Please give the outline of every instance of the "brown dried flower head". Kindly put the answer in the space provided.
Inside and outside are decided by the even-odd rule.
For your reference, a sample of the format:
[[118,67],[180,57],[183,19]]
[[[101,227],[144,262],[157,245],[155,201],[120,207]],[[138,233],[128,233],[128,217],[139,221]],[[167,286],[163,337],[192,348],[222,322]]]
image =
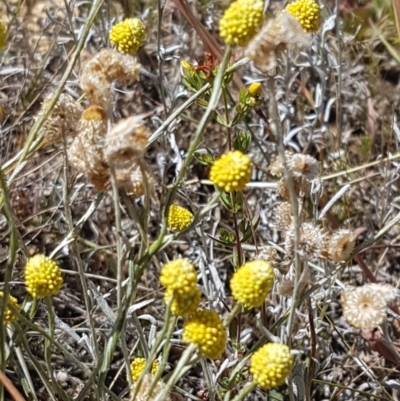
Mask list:
[[92,105],[102,106],[106,111],[111,99],[111,83],[114,81],[123,82],[136,80],[139,76],[140,70],[140,65],[135,58],[128,55],[122,54],[112,49],[102,49],[97,53],[86,63],[82,69],[80,79],[82,89],[88,98]]
[[[62,139],[62,131],[67,135],[73,133],[77,128],[77,123],[79,120],[83,111],[82,106],[76,102],[69,94],[61,94],[51,113],[45,121],[39,131],[39,136],[43,136],[44,141],[46,145],[60,142]],[[54,95],[50,94],[42,103],[41,109],[35,118],[35,122],[47,111]]]
[[[301,224],[299,231],[299,253],[303,258],[307,260],[315,258],[319,258],[323,249],[324,239],[326,235],[322,229],[316,226],[311,223],[306,222]],[[294,249],[294,240],[295,232],[294,227],[292,224],[285,233],[284,247],[286,251],[289,255],[293,255]]]
[[251,59],[259,70],[265,73],[270,73],[278,66],[277,57],[280,52],[287,49],[294,51],[308,48],[311,43],[311,35],[305,32],[298,20],[285,11],[284,11],[277,16],[267,21],[262,29],[249,44],[245,51],[245,56]]
[[87,108],[83,113],[79,123],[79,133],[75,138],[68,151],[68,159],[71,166],[84,175],[88,176],[90,182],[94,185],[97,190],[105,190],[109,189],[109,180],[110,174],[109,167],[104,159],[103,152],[103,139],[107,131],[106,115],[104,111],[100,106],[92,105]]
[[[308,196],[310,195],[311,187],[311,182],[308,180],[304,180],[300,179],[297,177],[293,177],[293,179],[294,189],[297,197],[302,196]],[[276,190],[279,195],[285,200],[289,200],[290,199],[289,190],[286,183],[286,181],[283,176],[278,182]]]
[[148,143],[149,132],[144,125],[144,121],[138,117],[133,116],[122,120],[116,124],[106,136],[105,140],[104,155],[108,163],[116,163],[129,161],[133,159],[142,157]]
[[287,162],[288,168],[293,177],[304,179],[311,180],[318,176],[319,164],[317,160],[313,157],[309,155],[302,154],[296,153],[287,158]]
[[[120,189],[124,189],[127,193],[132,196],[139,197],[146,194],[146,184],[148,185],[148,189],[150,194],[154,191],[155,182],[149,170],[149,167],[142,162],[141,165],[134,163],[128,162],[126,163],[119,163],[115,165],[115,174],[118,185]],[[145,178],[143,175],[144,172]]]
[[382,324],[386,318],[386,302],[377,292],[373,292],[369,286],[356,287],[358,288],[350,287],[341,292],[341,301],[343,309],[343,316],[350,325],[356,328],[364,330],[371,330]]
[[[135,401],[154,401],[160,393],[162,393],[165,387],[165,383],[161,379],[157,381],[157,382],[152,391],[150,393],[153,377],[149,374],[145,374],[143,378],[139,385],[139,390],[136,389],[136,384],[132,386],[131,391],[132,395],[137,391]],[[171,401],[169,394],[162,400],[165,401]]]
[[335,232],[327,242],[328,248],[327,247],[328,258],[332,261],[337,263],[343,261],[347,260],[354,249],[355,243],[355,238],[352,231],[343,229]]

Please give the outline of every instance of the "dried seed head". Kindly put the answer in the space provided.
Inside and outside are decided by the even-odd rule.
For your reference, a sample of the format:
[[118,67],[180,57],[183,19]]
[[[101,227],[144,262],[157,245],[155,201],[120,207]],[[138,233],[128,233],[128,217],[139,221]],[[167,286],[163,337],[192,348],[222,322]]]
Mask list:
[[[57,102],[53,108],[50,114],[42,126],[39,131],[39,136],[43,136],[44,141],[46,145],[58,143],[62,140],[62,131],[66,135],[70,134],[77,129],[77,123],[82,115],[83,109],[81,105],[75,102],[75,101],[69,94],[61,94]],[[53,97],[53,93],[42,102],[41,109],[35,118],[35,122],[47,111]]]
[[328,248],[328,258],[332,261],[337,263],[343,261],[347,260],[354,249],[355,243],[355,239],[352,231],[348,230],[339,230],[332,234],[331,239],[327,242]]
[[257,259],[262,260],[269,261],[274,268],[277,262],[278,258],[278,256],[277,252],[275,248],[271,246],[264,246],[260,251],[257,256]]
[[353,287],[348,288],[341,293],[341,299],[343,310],[343,316],[348,323],[354,327],[365,330],[371,330],[383,323],[386,318],[386,302],[379,294],[372,291],[370,287],[365,286],[355,288]]
[[266,73],[273,71],[277,66],[277,56],[279,52],[286,49],[297,50],[308,48],[311,43],[311,35],[306,33],[298,20],[287,12],[283,11],[280,15],[267,21],[265,25],[249,44],[245,51],[245,56],[251,59],[259,70]]
[[[150,172],[148,167],[142,161],[142,169],[139,164],[128,162],[130,163],[119,163],[115,165],[115,174],[117,183],[119,188],[125,190],[128,194],[132,196],[139,197],[146,194],[146,182],[148,186],[149,194],[153,193],[155,184],[154,178]],[[143,172],[144,170],[145,178],[143,176]]]
[[317,160],[311,156],[297,153],[290,156],[287,161],[288,168],[293,177],[295,177],[310,180],[314,179],[318,174],[319,165]]
[[[311,187],[311,182],[307,180],[303,180],[293,176],[293,180],[294,190],[297,197],[302,196],[308,196],[310,195]],[[284,200],[288,200],[290,199],[289,190],[286,184],[286,180],[283,178],[281,178],[277,185],[276,191]]]
[[79,123],[80,127],[80,132],[75,138],[68,150],[68,160],[72,167],[82,174],[88,176],[90,182],[94,185],[97,190],[103,191],[108,190],[110,186],[109,181],[110,173],[108,164],[105,162],[102,149],[102,141],[107,129],[106,121],[103,117],[103,108],[96,106],[90,106],[84,113]]
[[111,98],[111,83],[114,81],[122,82],[135,80],[139,77],[140,69],[140,65],[135,58],[119,53],[115,50],[111,49],[102,49],[97,53],[86,63],[82,69],[80,79],[82,89],[87,96],[91,104],[100,106],[107,111]]
[[[299,253],[307,260],[315,258],[319,258],[323,249],[325,234],[322,229],[310,223],[302,223],[299,230]],[[289,255],[293,255],[294,249],[294,240],[295,232],[294,227],[292,224],[285,233],[285,239],[284,246],[286,251]]]
[[383,299],[387,306],[395,302],[400,295],[400,291],[396,288],[395,289],[392,285],[385,283],[369,283],[364,285],[364,287],[368,289],[372,292],[378,295],[378,297]]
[[142,157],[148,143],[149,133],[142,119],[134,116],[122,120],[112,127],[111,131],[107,134],[105,139],[104,154],[105,158],[109,164],[114,163],[133,161],[131,159]]
[[284,167],[280,158],[279,155],[275,157],[275,158],[270,164],[268,168],[271,175],[278,178],[282,178],[284,173]]
[[287,230],[292,223],[292,207],[290,203],[291,202],[284,201],[279,204],[274,210],[274,216],[275,226],[277,229],[282,231]]
[[[136,393],[135,401],[154,401],[160,393],[162,393],[166,385],[160,378],[157,382],[151,392],[152,378],[151,374],[146,374],[141,382],[140,382],[138,391],[136,392],[136,385],[132,386],[131,391],[132,395]],[[169,394],[162,400],[165,401],[171,401]]]

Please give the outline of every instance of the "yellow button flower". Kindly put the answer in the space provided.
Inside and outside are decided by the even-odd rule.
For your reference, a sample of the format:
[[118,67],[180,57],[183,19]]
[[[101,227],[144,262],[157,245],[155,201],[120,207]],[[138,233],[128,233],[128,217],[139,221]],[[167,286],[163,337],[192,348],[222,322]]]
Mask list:
[[177,205],[171,205],[169,209],[168,214],[167,224],[169,228],[175,231],[181,231],[190,225],[193,219],[193,214],[187,209]]
[[215,311],[207,310],[203,310],[197,312],[186,321],[183,327],[183,332],[182,341],[185,343],[192,343],[207,357],[211,359],[216,359],[220,357],[226,346],[226,333],[219,315]]
[[268,343],[252,354],[250,372],[253,376],[253,381],[264,389],[270,389],[282,385],[292,369],[293,363],[293,356],[291,355],[289,347],[285,345],[277,343]]
[[146,36],[145,27],[141,20],[134,18],[128,18],[115,25],[110,31],[109,36],[111,44],[115,46],[119,52],[129,54],[133,54],[141,47]]
[[230,284],[233,296],[238,302],[248,307],[256,307],[261,305],[272,288],[274,281],[274,274],[272,266],[268,261],[262,260],[256,260],[254,261],[248,262],[239,268],[234,274],[230,282]]
[[[13,322],[17,320],[17,316],[13,314],[12,310],[6,306],[5,311],[4,309],[3,321],[4,325],[6,325]],[[18,303],[17,299],[9,294],[8,297],[7,301],[7,305],[10,304],[19,310],[21,309]],[[0,293],[0,308],[3,301],[4,294],[1,290]]]
[[261,27],[263,22],[263,16],[264,2],[260,0],[235,0],[225,12],[219,23],[220,33],[221,38],[228,44],[235,45],[246,46]]
[[63,281],[60,268],[58,266],[54,261],[42,254],[37,254],[29,259],[25,267],[25,283],[28,291],[33,298],[40,298],[48,296],[55,295],[60,291]]
[[165,264],[162,269],[160,277],[160,283],[168,289],[180,295],[184,296],[189,294],[193,294],[197,288],[197,275],[194,266],[186,259],[178,259]]
[[[135,382],[138,380],[144,369],[146,364],[146,359],[144,358],[135,358],[132,362],[130,366],[131,371],[132,381]],[[158,360],[155,360],[152,365],[151,374],[151,376],[155,376],[159,368],[159,364]]]
[[318,4],[313,0],[297,0],[287,5],[285,9],[290,14],[298,20],[306,32],[315,32],[319,29],[320,23],[320,9]]
[[238,150],[234,151],[231,151],[223,155],[213,163],[210,172],[210,180],[218,187],[226,192],[241,191],[245,188],[246,184],[250,181],[252,164],[251,160],[249,157]]
[[173,291],[169,286],[165,293],[164,300],[167,305],[173,295],[173,299],[171,303],[171,311],[174,315],[179,316],[185,316],[193,314],[197,311],[200,305],[201,295],[201,291],[197,288],[196,288],[186,295],[181,295]]
[[248,86],[247,91],[248,89],[248,94],[253,97],[259,97],[261,94],[262,88],[262,84],[259,82],[255,82],[257,83],[252,83],[252,84]]

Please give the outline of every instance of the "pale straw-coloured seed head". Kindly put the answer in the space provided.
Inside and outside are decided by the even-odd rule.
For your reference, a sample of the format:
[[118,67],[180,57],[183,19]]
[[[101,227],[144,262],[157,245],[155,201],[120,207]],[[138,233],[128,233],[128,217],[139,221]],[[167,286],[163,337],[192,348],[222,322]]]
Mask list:
[[124,82],[138,79],[140,71],[140,65],[135,58],[128,55],[122,54],[112,49],[102,49],[97,53],[83,66],[80,77],[80,82],[82,88],[92,105],[102,106],[106,111],[111,100],[111,93],[110,86],[113,81]]
[[290,156],[287,160],[288,168],[293,177],[310,180],[314,179],[318,175],[319,165],[318,161],[313,157],[309,155],[301,154],[297,153]]
[[269,19],[262,29],[253,39],[249,44],[245,51],[245,56],[251,59],[259,70],[265,73],[272,73],[278,64],[277,61],[278,54],[285,49],[294,50],[299,50],[308,48],[311,44],[311,35],[305,32],[298,20],[284,10],[277,17]]
[[125,190],[127,194],[135,197],[139,197],[146,194],[146,184],[150,195],[154,192],[155,182],[154,178],[150,171],[148,166],[142,161],[141,166],[136,163],[128,162],[126,163],[118,163],[114,165],[115,169],[115,174],[117,183],[119,188]]
[[72,167],[89,178],[90,182],[94,185],[96,189],[103,191],[109,189],[109,181],[110,173],[108,164],[105,162],[103,154],[103,139],[107,131],[106,113],[102,107],[95,105],[90,105],[83,113],[79,123],[79,133],[74,139],[68,150],[68,160]]
[[271,246],[266,246],[260,249],[256,259],[262,260],[269,261],[274,268],[277,262],[278,258],[278,254],[275,248]]
[[343,309],[343,316],[350,325],[356,328],[364,330],[371,330],[382,324],[386,318],[386,303],[379,293],[371,291],[371,288],[367,286],[357,287],[358,288],[350,287],[341,292],[341,301]]
[[290,203],[291,202],[285,201],[279,204],[274,210],[274,215],[275,229],[283,231],[288,229],[292,223],[292,207]]
[[400,294],[400,293],[399,289],[395,288],[391,285],[387,283],[369,283],[364,285],[364,287],[365,287],[376,294],[385,301],[386,304],[389,305],[393,303],[399,298]]
[[[62,131],[66,135],[73,133],[77,128],[77,123],[79,120],[83,111],[82,106],[75,101],[69,94],[61,94],[51,112],[43,124],[39,131],[39,136],[43,136],[44,141],[46,145],[62,142]],[[53,98],[53,93],[42,102],[41,109],[35,118],[35,122],[47,111]]]
[[105,139],[104,154],[105,158],[109,164],[114,163],[133,161],[131,159],[142,157],[148,144],[149,130],[144,126],[144,122],[140,117],[132,116],[122,120],[115,124],[107,135]]
[[[166,386],[164,382],[160,378],[157,382],[152,391],[151,390],[151,386],[153,379],[151,374],[146,374],[143,378],[139,385],[135,384],[131,388],[132,397],[136,391],[135,401],[154,401],[160,393],[162,393]],[[165,401],[171,401],[169,394],[162,400]],[[140,387],[136,393],[137,387],[138,386]]]
[[[311,182],[305,179],[301,179],[297,177],[292,177],[293,179],[294,190],[297,197],[304,196],[309,197],[311,189]],[[276,190],[279,195],[285,200],[290,200],[289,190],[284,177],[282,177],[278,182]]]
[[[303,258],[307,260],[321,257],[320,256],[323,248],[324,242],[324,238],[326,234],[322,229],[316,226],[311,223],[306,222],[301,224],[299,231],[299,253]],[[291,225],[284,234],[285,238],[284,245],[286,251],[289,255],[293,255],[294,249],[294,242],[295,232],[294,227],[295,226]]]
[[354,249],[355,245],[355,238],[352,231],[343,229],[337,231],[331,235],[329,242],[327,243],[328,247],[327,252],[329,256],[328,257],[330,260],[337,263],[343,261],[347,260]]

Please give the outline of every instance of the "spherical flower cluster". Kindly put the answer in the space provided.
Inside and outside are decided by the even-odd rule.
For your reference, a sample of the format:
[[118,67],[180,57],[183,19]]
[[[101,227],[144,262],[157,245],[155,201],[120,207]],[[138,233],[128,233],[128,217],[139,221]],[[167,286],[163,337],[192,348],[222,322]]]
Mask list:
[[166,290],[164,298],[165,303],[168,304],[173,296],[171,304],[171,312],[178,316],[183,316],[195,313],[199,307],[201,296],[201,292],[197,287],[197,275],[194,267],[187,259],[178,259],[163,266],[160,277],[160,283],[166,287]]
[[[17,320],[17,316],[15,315],[14,314],[10,308],[6,306],[3,317],[3,324],[6,325],[13,322]],[[21,309],[16,298],[8,294],[7,305],[10,304],[19,310],[20,309]],[[0,293],[0,308],[3,301],[4,294],[1,290]]]
[[42,254],[37,254],[29,259],[25,267],[25,281],[27,289],[30,295],[35,298],[40,298],[58,294],[61,288],[63,281],[60,268],[58,266],[54,261]]
[[286,11],[297,19],[303,27],[304,31],[309,32],[315,32],[319,29],[320,23],[320,12],[319,5],[313,0],[298,0],[291,3],[286,6]]
[[207,357],[211,359],[216,359],[220,357],[226,346],[226,334],[225,329],[219,316],[215,311],[207,310],[201,310],[192,315],[184,324],[182,341],[185,343],[192,343]]
[[230,282],[230,284],[233,296],[238,302],[248,307],[256,307],[261,305],[272,288],[274,281],[274,274],[272,266],[268,261],[262,260],[256,260],[254,261],[248,262],[239,268],[234,274]]
[[251,160],[249,157],[238,150],[234,151],[231,151],[223,155],[213,163],[210,173],[210,180],[218,187],[226,192],[241,191],[245,188],[246,184],[250,181],[252,164]]
[[220,33],[221,38],[228,44],[244,46],[247,45],[252,38],[262,26],[263,20],[263,15],[264,3],[260,0],[235,0],[225,12],[219,23]]
[[[132,362],[130,366],[131,371],[132,381],[135,382],[137,381],[144,370],[146,365],[146,359],[144,358],[135,358]],[[158,360],[155,360],[152,365],[151,374],[151,376],[155,376],[159,368],[159,364]]]
[[193,219],[193,214],[187,209],[177,205],[171,205],[169,209],[168,214],[167,224],[169,228],[175,231],[181,231],[188,227],[191,223]]
[[341,297],[341,301],[343,309],[343,316],[350,325],[356,328],[366,330],[371,330],[383,323],[386,318],[386,308],[387,304],[385,298],[368,286],[364,286],[355,288],[351,287],[342,292]]
[[253,376],[253,381],[264,389],[270,389],[282,385],[292,368],[293,362],[293,356],[291,355],[289,347],[285,345],[277,343],[268,343],[256,351],[251,358],[251,364],[250,371]]
[[109,35],[110,41],[112,45],[116,46],[118,51],[128,54],[133,54],[141,47],[146,36],[145,27],[141,20],[134,18],[128,18],[115,25],[110,31]]
[[5,24],[1,22],[0,23],[0,51],[6,46],[7,42],[7,28]]
[[173,297],[170,308],[172,313],[177,316],[183,316],[190,315],[196,312],[199,307],[201,299],[201,291],[197,288],[191,291],[190,293],[183,295],[173,291],[171,288],[167,288],[164,296],[164,300],[167,305],[170,300],[172,296]]

